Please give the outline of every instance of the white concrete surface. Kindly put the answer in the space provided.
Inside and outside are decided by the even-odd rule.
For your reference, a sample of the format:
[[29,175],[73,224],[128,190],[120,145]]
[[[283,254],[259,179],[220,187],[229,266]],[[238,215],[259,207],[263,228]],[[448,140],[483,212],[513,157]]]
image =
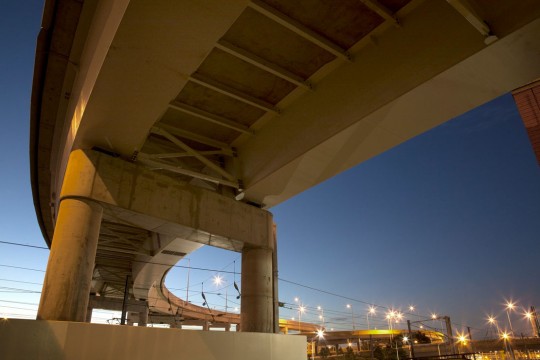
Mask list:
[[0,359],[5,360],[19,359],[76,360],[97,359],[101,360],[114,359],[147,360],[151,359],[162,360],[174,359],[205,360],[217,359],[224,360],[252,359],[263,360],[297,360],[306,358],[306,337],[255,333],[197,331],[174,329],[131,327],[81,323],[10,319],[0,321]]

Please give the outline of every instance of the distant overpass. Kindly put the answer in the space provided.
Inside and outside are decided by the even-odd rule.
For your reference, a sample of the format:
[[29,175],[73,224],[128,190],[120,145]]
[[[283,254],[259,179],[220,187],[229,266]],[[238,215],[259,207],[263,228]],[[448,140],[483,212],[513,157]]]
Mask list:
[[[268,0],[236,1],[47,0],[37,47],[32,98],[30,152],[32,184],[36,213],[45,239],[51,251],[37,318],[48,320],[85,321],[93,300],[118,302],[125,296],[135,305],[148,304],[151,290],[165,301],[162,279],[173,264],[205,244],[242,253],[241,331],[278,332],[276,233],[271,214],[266,210],[335,175],[471,109],[540,77],[540,4],[535,0],[503,0],[492,2],[477,0],[368,0],[339,2]],[[182,309],[207,316],[186,306]]]

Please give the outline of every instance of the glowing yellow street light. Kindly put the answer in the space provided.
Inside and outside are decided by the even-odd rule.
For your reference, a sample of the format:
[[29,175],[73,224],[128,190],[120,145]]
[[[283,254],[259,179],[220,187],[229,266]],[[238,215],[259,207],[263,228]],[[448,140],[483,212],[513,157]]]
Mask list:
[[468,339],[467,336],[462,333],[457,332],[459,333],[458,334],[457,338],[458,342],[464,345],[466,345],[467,339]]
[[511,300],[506,302],[506,311],[509,323],[511,335],[512,334],[514,333],[513,328],[510,317],[510,312],[514,310],[516,303]]
[[317,337],[320,339],[324,339],[324,330],[322,329],[318,329],[317,332]]
[[416,308],[412,305],[409,306],[409,311],[413,312],[415,309]]
[[432,319],[435,320],[436,320],[438,316],[436,315],[438,314],[432,313],[431,316]]

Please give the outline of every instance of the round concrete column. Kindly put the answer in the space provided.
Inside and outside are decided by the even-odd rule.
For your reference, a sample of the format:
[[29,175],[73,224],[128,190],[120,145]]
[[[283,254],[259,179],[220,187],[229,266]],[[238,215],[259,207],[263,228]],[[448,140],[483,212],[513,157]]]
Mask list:
[[241,316],[241,332],[255,332],[274,333],[273,314],[273,284],[272,261],[272,250],[264,248],[244,248],[242,252],[242,269]]
[[103,210],[99,204],[93,202],[76,199],[65,199],[61,201],[50,253],[38,313],[36,319],[85,322],[94,265]]
[[148,324],[148,322],[149,310],[147,306],[144,311],[139,312],[139,319],[138,326],[146,327]]

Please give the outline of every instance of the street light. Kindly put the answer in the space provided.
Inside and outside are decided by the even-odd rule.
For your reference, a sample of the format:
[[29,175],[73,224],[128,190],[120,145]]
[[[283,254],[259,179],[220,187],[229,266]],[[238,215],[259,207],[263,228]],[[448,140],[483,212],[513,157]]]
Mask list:
[[367,322],[368,328],[368,330],[370,330],[370,326],[369,317],[371,314],[372,316],[376,314],[376,308],[374,306],[370,306],[368,311],[366,315]]
[[515,303],[511,300],[506,302],[506,311],[509,323],[511,334],[513,334],[514,333],[513,328],[510,317],[510,312],[514,310],[515,306]]
[[458,352],[459,354],[459,350],[462,346],[466,346],[467,344],[467,336],[462,333],[457,332],[457,340],[460,346],[459,348],[458,346]]
[[510,342],[511,337],[510,334],[505,331],[501,335],[500,333],[501,338],[504,342],[505,348],[505,352],[509,353],[512,359],[515,360],[515,356],[512,348]]
[[325,326],[324,311],[322,307],[321,306],[317,306],[317,310],[320,312],[319,317],[320,321],[321,319],[321,325],[323,329]]
[[489,315],[487,319],[487,320],[490,325],[491,326],[489,327],[494,326],[497,332],[497,334],[500,334],[501,332],[496,319],[493,315]]
[[302,313],[304,313],[306,309],[306,308],[301,302],[299,298],[300,297],[295,297],[294,300],[298,305],[299,320],[298,321],[298,331],[301,332],[301,319]]
[[346,307],[351,309],[351,313],[352,325],[353,330],[355,330],[354,316],[354,312],[353,308],[351,304],[347,304]]
[[300,330],[301,324],[300,324],[301,322],[301,317],[303,313],[304,313],[306,309],[304,305],[300,305],[299,308],[299,332],[301,332],[301,328]]

